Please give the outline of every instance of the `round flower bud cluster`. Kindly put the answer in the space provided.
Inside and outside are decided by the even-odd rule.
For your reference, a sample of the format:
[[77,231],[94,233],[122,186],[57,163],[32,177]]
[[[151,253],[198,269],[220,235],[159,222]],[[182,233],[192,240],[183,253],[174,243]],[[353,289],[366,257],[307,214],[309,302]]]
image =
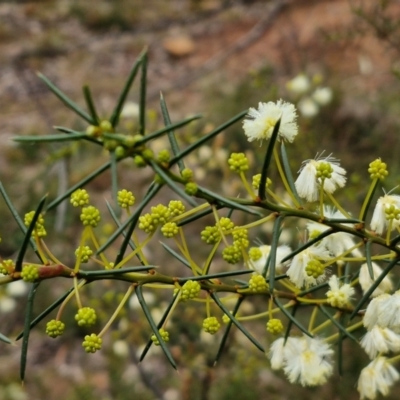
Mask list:
[[241,229],[235,229],[232,233],[232,234],[234,241],[234,245],[236,245],[238,247],[247,248],[249,245],[248,234],[248,230],[244,228],[239,228]]
[[312,276],[315,280],[319,277],[324,274],[325,267],[324,269],[324,267],[320,261],[316,259],[311,259],[307,264],[305,268],[306,274],[311,277]]
[[184,168],[181,173],[182,178],[186,181],[188,182],[192,180],[194,175],[193,170],[189,168]]
[[182,286],[181,291],[181,295],[180,299],[181,301],[185,301],[196,298],[198,297],[201,289],[201,286],[197,281],[189,280]]
[[242,258],[242,253],[241,248],[234,244],[225,248],[222,253],[222,258],[230,264],[235,264],[239,262]]
[[208,244],[215,244],[220,238],[220,233],[218,227],[214,226],[206,226],[204,230],[201,233],[201,239]]
[[[228,324],[231,320],[227,314],[224,314],[222,318],[223,323]],[[231,312],[232,314],[232,311]]]
[[134,205],[135,201],[135,198],[131,191],[126,191],[128,190],[124,189],[117,192],[117,199],[118,203],[121,208],[129,208],[129,207]]
[[94,309],[89,307],[82,307],[84,308],[80,308],[75,316],[75,320],[77,321],[78,325],[84,327],[93,326],[96,322],[97,317]]
[[221,219],[220,217],[219,224],[220,226],[222,231],[224,232],[232,230],[235,226],[231,219],[226,217],[222,217]]
[[13,260],[9,259],[7,260],[3,260],[0,264],[0,273],[4,275],[6,275],[10,274],[14,271],[15,267],[15,264]]
[[168,222],[171,217],[171,213],[168,207],[161,204],[151,208],[151,212],[139,217],[139,228],[149,234],[154,232],[157,228],[158,225],[164,225]]
[[[33,232],[34,234],[35,232],[38,237],[44,237],[48,234],[47,233],[44,227],[44,218],[42,214],[39,214],[39,216],[36,222],[35,227]],[[25,226],[28,227],[32,221],[36,211],[32,211],[25,214],[24,221]]]
[[86,335],[82,344],[83,347],[87,353],[94,353],[99,350],[101,349],[102,343],[102,339],[97,335],[93,333],[90,335]]
[[329,179],[332,177],[333,169],[332,165],[328,162],[321,162],[317,165],[316,170],[316,177],[322,179]]
[[149,234],[154,232],[155,231],[157,227],[155,223],[153,221],[152,215],[148,213],[144,215],[139,217],[139,226],[138,224],[139,229],[140,229]]
[[182,201],[178,200],[171,200],[168,205],[168,207],[171,217],[175,217],[180,215],[184,213],[185,211],[185,207]]
[[[258,190],[260,185],[261,179],[261,174],[257,174],[253,176],[252,181],[252,185],[254,189]],[[267,188],[271,186],[272,184],[272,182],[270,178],[267,178],[266,182],[266,186]]]
[[80,246],[76,249],[75,254],[78,259],[80,253],[80,262],[82,263],[86,263],[88,262],[90,257],[93,255],[93,251],[91,250],[89,246],[84,246],[82,247]]
[[179,228],[175,222],[168,222],[162,226],[161,231],[164,236],[168,238],[170,238],[178,234],[179,232]]
[[54,338],[56,338],[64,333],[65,328],[65,324],[61,321],[53,319],[46,324],[46,333],[49,337]]
[[230,170],[239,173],[247,171],[249,168],[249,162],[245,154],[243,153],[232,153],[229,159],[228,158],[228,163],[230,167]]
[[83,207],[89,205],[89,195],[85,189],[78,189],[71,194],[70,203],[75,207]]
[[96,227],[100,221],[101,217],[100,212],[96,207],[92,206],[87,206],[82,209],[82,212],[80,216],[80,220],[81,220],[84,226],[89,226]]
[[369,164],[368,173],[369,171],[371,179],[378,179],[383,180],[388,174],[387,168],[387,164],[381,161],[381,159],[379,158]]
[[216,317],[207,317],[203,322],[203,327],[204,331],[211,334],[215,334],[219,330],[221,325],[220,324]]
[[[201,239],[208,244],[214,244],[221,238],[220,231],[225,232],[232,231],[235,226],[233,222],[228,217],[222,217],[219,221],[219,225],[213,226],[207,226],[201,233]],[[237,230],[237,238],[244,238],[245,233],[243,231]]]
[[248,254],[251,261],[256,261],[262,258],[263,254],[260,248],[258,247],[252,247],[251,249],[250,247]]
[[192,182],[188,182],[185,186],[185,193],[189,195],[195,195],[197,193],[198,189],[198,185],[196,183]]
[[280,319],[276,319],[275,318],[271,319],[267,322],[266,327],[267,331],[275,335],[276,335],[282,332],[284,328],[282,323]]
[[141,168],[146,167],[147,164],[144,158],[140,155],[136,155],[134,158],[134,162],[137,167]]
[[400,218],[400,209],[395,206],[394,204],[391,204],[385,208],[385,213],[387,221],[388,220],[399,220]]
[[268,287],[264,277],[263,276],[256,273],[253,275],[249,281],[249,288],[254,292],[262,292],[266,290],[267,288]]
[[167,149],[162,149],[158,154],[157,158],[160,163],[168,163],[170,159],[171,155],[170,156],[170,151]]
[[171,215],[169,209],[165,206],[161,204],[158,205],[154,207],[151,207],[151,215],[154,223],[156,224],[160,224],[162,225],[169,221]]
[[33,282],[39,278],[39,271],[37,266],[30,264],[23,266],[21,273],[21,275],[22,279],[26,282]]
[[[169,332],[161,328],[159,331],[161,337],[164,342],[168,342],[169,340]],[[151,339],[155,345],[159,346],[160,344],[160,343],[156,335],[154,333],[151,337]]]

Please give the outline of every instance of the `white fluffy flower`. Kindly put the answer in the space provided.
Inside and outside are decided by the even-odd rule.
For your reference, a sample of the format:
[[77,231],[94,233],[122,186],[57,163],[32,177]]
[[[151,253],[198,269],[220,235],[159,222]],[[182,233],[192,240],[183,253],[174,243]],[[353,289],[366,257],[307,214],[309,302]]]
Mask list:
[[316,259],[322,259],[324,260],[329,259],[329,252],[325,248],[318,246],[311,246],[298,254],[293,258],[290,266],[287,272],[287,274],[291,281],[299,288],[312,286],[317,284],[323,281],[326,276],[326,271],[316,279],[312,276],[308,276],[306,271],[306,267],[309,262]]
[[371,359],[375,358],[379,353],[385,354],[389,352],[396,352],[400,351],[400,336],[388,328],[382,328],[377,325],[375,325],[372,329],[367,332],[361,340],[360,344],[364,349]]
[[[282,245],[276,248],[276,260],[275,273],[281,273],[286,266],[291,262],[286,260],[283,264],[282,260],[292,252],[291,248],[286,245]],[[261,274],[266,264],[269,254],[270,256],[271,246],[267,245],[263,245],[258,248],[263,253],[260,259],[254,261],[250,259],[250,267],[256,271]]]
[[331,359],[333,352],[329,345],[318,338],[311,338],[307,336],[299,338],[293,338],[287,342],[283,350],[284,366],[284,371],[291,383],[299,382],[302,386],[314,386],[324,384],[333,371],[333,367]]
[[[386,217],[385,209],[393,205],[396,209],[400,209],[400,196],[396,195],[386,195],[379,198],[375,207],[371,222],[371,229],[377,233],[382,234],[387,227],[389,222]],[[394,229],[399,226],[400,222],[397,220],[393,220],[392,229]]]
[[298,106],[299,111],[302,116],[306,118],[311,118],[315,117],[318,113],[319,111],[319,107],[314,100],[309,97],[306,97],[299,101]]
[[385,396],[389,394],[390,388],[400,377],[396,369],[389,363],[385,357],[378,357],[362,370],[358,382],[357,389],[360,393],[361,399],[369,399],[374,400],[379,392]]
[[283,368],[285,360],[285,349],[287,345],[290,341],[295,340],[294,338],[288,337],[286,342],[286,346],[285,343],[284,338],[280,338],[274,341],[271,345],[270,350],[268,355],[270,359],[271,363],[271,368],[275,370],[279,370],[279,369]]
[[[400,333],[400,291],[396,291],[392,296],[384,295],[380,296],[381,300],[379,303],[377,313],[377,324],[382,327],[387,327],[397,333]],[[368,311],[369,305],[364,319]]]
[[292,143],[298,132],[298,127],[296,122],[297,116],[296,110],[293,104],[278,100],[277,102],[259,103],[258,109],[250,108],[247,117],[243,122],[243,126],[244,132],[250,142],[256,140],[267,140],[271,137],[275,126],[279,119],[281,119],[278,138]]
[[[376,325],[378,325],[378,320],[385,307],[382,307],[391,296],[385,293],[378,296],[372,299],[368,305],[363,319],[363,324],[369,331]],[[379,324],[379,326],[383,327],[387,327],[387,325],[383,325]]]
[[330,178],[324,179],[324,190],[329,193],[333,193],[336,189],[344,186],[346,182],[346,172],[339,164],[338,160],[330,156],[327,157],[304,161],[300,170],[299,171],[299,175],[295,183],[297,191],[300,197],[305,199],[310,202],[318,200],[319,194],[319,190],[321,182],[320,178],[317,178],[317,168],[322,163],[329,163],[331,166],[333,171]]
[[318,105],[323,106],[328,105],[331,101],[333,96],[332,89],[328,87],[320,87],[315,89],[314,93],[312,94],[312,98]]
[[286,86],[288,90],[295,94],[296,94],[300,95],[305,93],[310,89],[311,85],[310,79],[304,74],[300,74],[295,77],[286,83]]
[[327,293],[327,302],[334,307],[342,307],[346,306],[350,302],[351,298],[354,294],[355,290],[350,284],[344,284],[340,286],[340,282],[336,275],[332,275],[328,281],[330,289]]
[[[372,268],[373,272],[374,280],[371,279],[369,272],[367,263],[362,264],[359,275],[359,282],[364,293],[371,287],[375,280],[379,277],[382,272],[382,270],[376,263],[372,262]],[[376,297],[382,294],[387,293],[392,291],[393,287],[392,282],[388,275],[380,282],[380,283],[374,291],[371,296]]]
[[[333,256],[336,257],[342,254],[354,246],[353,236],[351,234],[344,232],[337,232],[326,237],[322,239],[321,246],[325,246]],[[315,222],[309,222],[307,225],[307,229],[309,233],[309,236],[313,238],[331,228],[329,226]],[[328,218],[337,219],[345,219],[346,217],[338,210],[334,211],[334,209],[328,206],[324,206],[324,216]],[[353,249],[352,254],[356,257],[362,255],[358,249]]]

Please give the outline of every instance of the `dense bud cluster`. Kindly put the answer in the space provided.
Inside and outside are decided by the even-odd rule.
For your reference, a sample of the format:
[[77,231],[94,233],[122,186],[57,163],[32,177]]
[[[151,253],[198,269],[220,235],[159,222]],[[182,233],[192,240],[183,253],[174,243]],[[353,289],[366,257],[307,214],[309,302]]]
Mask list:
[[221,325],[220,324],[216,317],[209,317],[203,320],[203,327],[204,331],[211,334],[215,334],[219,330]]
[[261,292],[265,291],[268,287],[267,282],[266,284],[265,278],[261,275],[257,274],[253,274],[253,275],[249,281],[249,288],[254,292]]
[[7,260],[3,260],[0,264],[0,273],[4,275],[6,275],[10,274],[14,271],[15,267],[15,264],[13,260],[9,259]]
[[181,301],[185,301],[196,298],[198,297],[201,289],[200,285],[197,281],[189,280],[182,286],[181,291],[181,298],[180,296]]
[[87,206],[82,209],[82,214],[81,212],[80,218],[84,226],[89,226],[96,227],[100,221],[101,217],[100,212],[96,207],[92,206]]
[[373,179],[378,179],[383,180],[388,174],[387,168],[387,164],[383,162],[382,162],[380,158],[379,158],[369,164],[368,172],[370,173],[370,177]]
[[93,333],[90,335],[86,335],[82,344],[83,347],[87,353],[94,353],[102,348],[102,339],[97,335]]
[[282,332],[284,328],[282,323],[280,319],[279,319],[273,318],[275,319],[271,319],[267,322],[266,327],[267,331],[275,335],[276,335]]
[[235,264],[239,262],[242,258],[243,257],[242,252],[240,247],[234,244],[232,245],[224,248],[222,255],[223,259],[229,263],[230,264]]
[[70,203],[75,207],[83,207],[89,205],[89,195],[85,189],[77,189],[76,191],[71,194]]
[[30,264],[23,266],[21,273],[21,275],[22,279],[26,282],[32,282],[36,281],[39,277],[39,271],[37,266]]
[[[35,234],[39,237],[44,237],[48,234],[47,233],[44,227],[44,218],[42,214],[40,214],[36,222],[35,227],[32,233],[33,235]],[[25,214],[24,221],[25,226],[28,227],[32,221],[35,213],[35,211],[32,211]]]
[[249,168],[249,162],[247,158],[244,153],[232,153],[229,159],[228,158],[228,163],[231,171],[237,172],[238,173],[247,171]]
[[161,231],[164,236],[170,238],[178,234],[179,232],[179,228],[175,222],[168,222],[162,226]]
[[[164,342],[168,342],[169,340],[169,332],[161,328],[160,330],[159,328],[159,333],[161,337]],[[151,339],[155,345],[159,346],[160,344],[160,343],[156,335],[154,333],[151,337]]]
[[87,263],[92,255],[93,255],[93,251],[91,250],[89,246],[80,246],[76,249],[75,254],[75,256],[78,258],[80,254],[80,262],[83,263]]
[[121,208],[129,208],[129,207],[134,205],[135,201],[135,198],[131,191],[128,191],[125,189],[118,191],[117,195],[117,199],[118,203]]
[[97,317],[96,312],[93,308],[87,307],[82,307],[84,308],[80,308],[75,316],[75,320],[76,320],[78,325],[83,327],[87,327],[92,326],[96,323]]
[[46,324],[46,333],[49,337],[54,338],[61,336],[64,332],[65,328],[65,324],[61,321],[53,319]]

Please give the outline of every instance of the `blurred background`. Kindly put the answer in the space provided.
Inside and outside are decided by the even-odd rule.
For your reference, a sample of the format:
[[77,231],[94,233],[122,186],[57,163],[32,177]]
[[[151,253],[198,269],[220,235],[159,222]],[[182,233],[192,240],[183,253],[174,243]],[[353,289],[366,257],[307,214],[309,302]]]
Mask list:
[[[55,133],[54,124],[84,131],[87,127],[51,93],[35,73],[41,72],[79,104],[84,105],[81,86],[89,84],[101,116],[107,118],[137,56],[146,46],[149,50],[147,128],[149,132],[163,125],[158,103],[160,91],[164,94],[173,122],[201,112],[205,121],[181,130],[181,141],[188,143],[249,107],[257,107],[258,102],[282,99],[295,103],[299,111],[300,134],[292,146],[287,145],[294,174],[299,169],[302,161],[324,151],[337,157],[348,172],[348,188],[338,196],[350,212],[359,209],[369,181],[366,171],[370,162],[380,156],[388,164],[390,175],[385,184],[387,191],[399,185],[400,65],[400,2],[396,0],[300,0],[296,1],[218,0],[99,0],[95,2],[83,0],[0,1],[0,179],[21,215],[33,209],[45,192],[54,197],[106,161],[106,154],[99,156],[89,145],[17,145],[10,139],[16,135],[39,135]],[[295,398],[357,399],[355,387],[359,372],[368,362],[364,353],[352,350],[344,360],[344,376],[336,374],[325,386],[312,389],[288,384],[283,374],[271,372],[267,358],[237,332],[232,336],[226,352],[216,367],[212,368],[219,337],[204,336],[198,329],[204,316],[194,307],[187,306],[172,321],[175,334],[171,339],[171,349],[180,366],[179,373],[171,369],[156,349],[138,366],[138,356],[149,335],[149,328],[133,298],[105,338],[104,351],[87,356],[80,346],[85,331],[73,326],[74,309],[65,312],[66,334],[55,341],[44,336],[44,323],[31,333],[26,385],[22,387],[19,380],[19,348],[0,344],[0,398],[7,400],[44,399],[166,399],[286,399]],[[199,182],[233,196],[237,196],[238,186],[227,173],[226,156],[232,151],[246,151],[257,173],[264,154],[256,145],[247,142],[238,123],[189,160]],[[78,214],[62,207],[48,221],[56,233],[48,241],[53,251],[66,263],[73,263],[73,252],[77,245]],[[27,287],[14,284],[0,290],[0,332],[14,337],[22,327]],[[126,285],[104,285],[99,293],[91,287],[82,295],[87,304],[104,311],[103,323],[112,313]],[[1,237],[0,254],[3,258],[13,257],[23,238],[5,205],[0,204]],[[150,170],[132,174],[132,164],[120,164],[121,184],[140,198],[153,176]],[[137,120],[138,84],[134,83],[120,124],[127,131],[135,131]],[[69,282],[45,283],[35,307],[37,314],[69,286]],[[99,208],[110,195],[110,176],[106,173],[90,184],[89,189]],[[167,304],[163,294],[159,297],[149,294],[155,316],[160,314]],[[265,338],[265,323],[251,327],[267,347],[271,338]],[[265,304],[247,304],[249,314],[265,309]],[[105,223],[100,233],[105,239],[115,227]],[[154,143],[155,151],[165,147],[165,142]],[[268,240],[268,228],[258,236]]]

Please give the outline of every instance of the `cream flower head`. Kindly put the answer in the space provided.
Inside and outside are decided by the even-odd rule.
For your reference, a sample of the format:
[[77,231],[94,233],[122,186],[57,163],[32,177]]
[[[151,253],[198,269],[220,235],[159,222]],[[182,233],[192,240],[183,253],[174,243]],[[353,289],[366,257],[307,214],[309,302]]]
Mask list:
[[[377,234],[382,234],[388,226],[389,222],[385,211],[391,207],[393,207],[396,209],[400,209],[400,195],[392,195],[386,194],[379,198],[375,207],[371,222],[371,227]],[[393,219],[392,230],[399,226],[400,222],[396,219]]]
[[258,109],[250,108],[247,117],[243,122],[243,126],[244,132],[250,142],[257,140],[268,140],[272,135],[275,126],[279,119],[281,120],[279,130],[278,139],[292,142],[298,133],[298,126],[296,122],[297,116],[296,110],[294,105],[279,99],[276,103],[272,102],[265,103],[259,102]]
[[369,365],[362,370],[358,382],[357,389],[360,393],[361,399],[375,399],[379,391],[384,397],[389,393],[391,386],[398,380],[400,376],[396,369],[391,365],[385,357],[378,357],[372,361]]

